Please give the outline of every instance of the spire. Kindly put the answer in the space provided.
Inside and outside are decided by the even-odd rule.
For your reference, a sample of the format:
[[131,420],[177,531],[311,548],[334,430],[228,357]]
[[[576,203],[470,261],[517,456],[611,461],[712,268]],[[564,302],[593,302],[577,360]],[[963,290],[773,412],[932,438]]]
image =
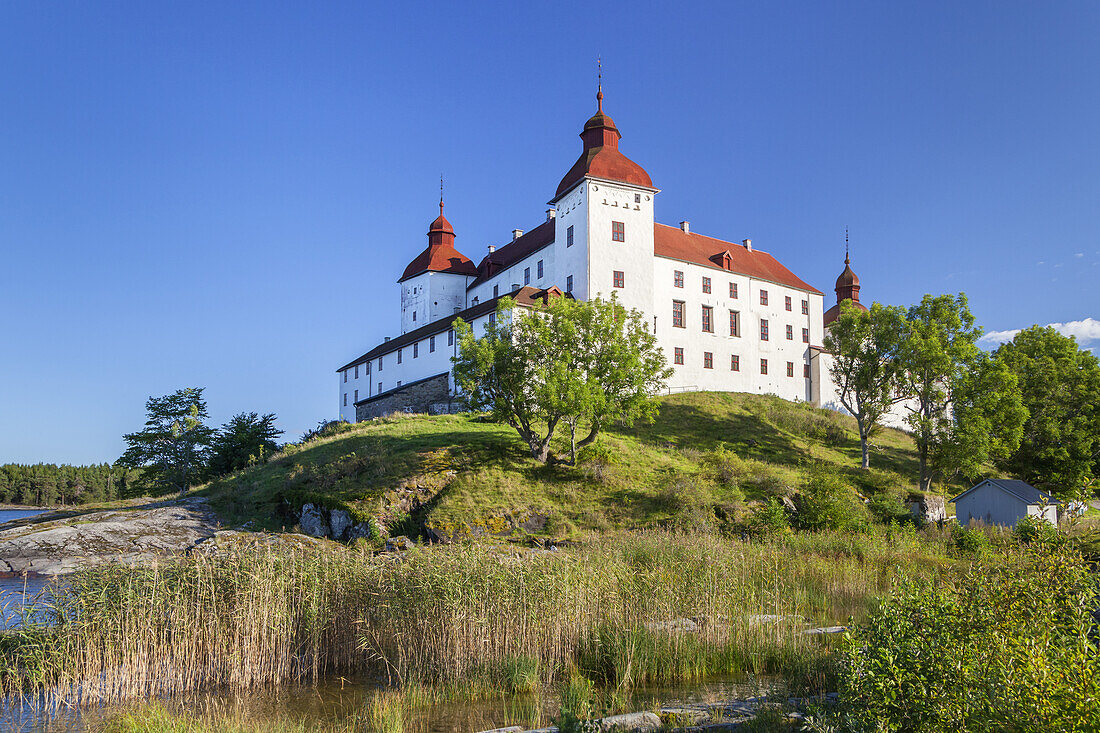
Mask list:
[[596,97],[598,106],[597,113],[602,115],[602,103],[603,99],[602,88],[602,57],[598,56],[598,89]]
[[440,199],[439,203],[440,217],[444,216],[443,215],[444,202],[443,187],[443,177],[441,174],[440,181]]
[[848,227],[846,227],[845,234],[845,264],[847,267],[850,263],[849,254],[849,236]]
[[429,242],[429,246],[436,246],[444,244],[449,246],[453,246],[455,236],[453,228],[447,219],[443,215],[444,204],[443,187],[443,178],[441,175],[440,183],[439,216],[431,223],[428,234]]

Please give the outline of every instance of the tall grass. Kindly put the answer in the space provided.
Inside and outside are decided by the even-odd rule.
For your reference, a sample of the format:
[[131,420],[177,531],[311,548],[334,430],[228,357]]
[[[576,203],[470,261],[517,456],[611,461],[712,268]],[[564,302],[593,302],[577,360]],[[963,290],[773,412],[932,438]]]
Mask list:
[[348,550],[252,549],[230,557],[195,556],[153,568],[99,568],[82,572],[58,589],[49,625],[29,624],[0,639],[0,676],[6,693],[46,690],[59,699],[82,703],[170,694],[217,686],[237,693],[264,685],[315,680],[325,673],[377,669],[404,686],[460,684],[476,695],[525,691],[576,669],[593,680],[621,687],[742,672],[786,674],[818,687],[829,676],[828,651],[819,637],[804,634],[801,622],[834,623],[865,614],[903,566],[927,576],[939,572],[947,561],[941,545],[927,543],[913,534],[795,535],[760,543],[746,543],[717,536],[649,532],[590,537],[578,547],[553,552],[484,545],[423,548],[399,556],[359,554]]

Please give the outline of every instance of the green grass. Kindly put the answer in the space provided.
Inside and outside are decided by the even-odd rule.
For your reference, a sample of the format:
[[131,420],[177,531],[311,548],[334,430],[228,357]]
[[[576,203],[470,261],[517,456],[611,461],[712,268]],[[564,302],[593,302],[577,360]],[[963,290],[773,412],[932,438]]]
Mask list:
[[[502,534],[514,523],[534,514],[549,517],[548,533],[560,537],[581,529],[634,529],[691,521],[721,521],[742,515],[749,501],[794,494],[812,467],[836,470],[859,494],[906,493],[916,485],[917,464],[911,437],[900,431],[884,429],[873,440],[872,471],[859,471],[859,445],[852,418],[770,396],[699,392],[663,397],[655,423],[608,429],[599,440],[605,459],[575,465],[542,465],[529,457],[514,430],[476,415],[430,416],[397,415],[347,427],[342,433],[293,447],[264,464],[200,488],[226,522],[274,530],[293,526],[297,510],[306,501],[349,510],[360,520],[374,517],[387,529],[414,533],[424,523],[448,534],[485,531]],[[715,469],[715,452],[736,459],[735,471]],[[568,452],[562,441],[553,447],[560,455]],[[415,516],[406,513],[411,498]]]

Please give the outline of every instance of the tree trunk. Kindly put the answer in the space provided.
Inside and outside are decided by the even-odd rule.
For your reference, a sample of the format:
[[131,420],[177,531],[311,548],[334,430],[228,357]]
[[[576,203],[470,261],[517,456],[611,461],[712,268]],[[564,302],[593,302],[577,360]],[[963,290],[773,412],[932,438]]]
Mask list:
[[869,431],[865,425],[865,418],[857,416],[857,425],[860,437],[861,457],[861,469],[865,470],[869,469]]
[[919,487],[922,492],[928,492],[931,488],[931,473],[929,468],[927,459],[928,451],[926,444],[918,444],[919,462],[920,476],[919,483]]
[[598,437],[600,430],[600,425],[597,423],[593,423],[591,430],[588,436],[587,436],[578,443],[576,447],[581,448],[594,442]]
[[576,434],[576,421],[572,421],[569,423],[570,431],[570,440],[571,444],[570,459],[570,465],[576,465],[576,453],[577,449]]

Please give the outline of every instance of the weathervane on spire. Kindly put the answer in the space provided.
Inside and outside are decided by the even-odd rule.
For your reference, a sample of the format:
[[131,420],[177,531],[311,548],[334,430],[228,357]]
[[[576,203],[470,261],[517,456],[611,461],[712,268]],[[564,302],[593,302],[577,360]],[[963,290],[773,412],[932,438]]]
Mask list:
[[849,244],[848,227],[846,227],[845,232],[845,247],[846,253],[845,260],[845,264],[848,265],[850,264],[849,257]]
[[602,92],[602,56],[598,56],[597,62],[598,64],[598,90],[597,95],[598,109],[598,113],[602,113],[602,101],[603,97]]
[[440,210],[440,215],[442,216],[444,206],[443,183],[443,177],[441,173],[440,184],[440,200],[439,204]]

